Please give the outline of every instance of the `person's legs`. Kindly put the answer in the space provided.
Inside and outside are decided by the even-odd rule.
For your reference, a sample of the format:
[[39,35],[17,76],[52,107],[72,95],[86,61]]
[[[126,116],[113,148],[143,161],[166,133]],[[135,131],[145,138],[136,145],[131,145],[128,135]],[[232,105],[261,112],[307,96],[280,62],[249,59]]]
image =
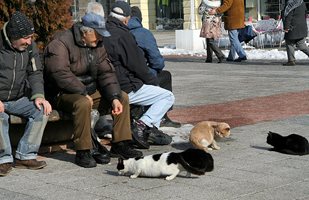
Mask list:
[[299,50],[303,52],[309,57],[309,48],[306,44],[305,41],[307,40],[304,38],[302,39],[301,39],[296,42],[296,46]]
[[[157,75],[159,82],[159,86],[167,90],[172,92],[172,76],[170,72],[166,70],[162,70],[162,71],[157,74]],[[182,125],[178,122],[172,121],[168,116],[166,112],[162,119],[160,126],[169,127],[173,127],[178,128]],[[173,105],[169,110],[169,111],[173,109]]]
[[[128,96],[125,92],[122,92],[120,101],[123,107],[122,113],[118,115],[113,115],[113,121],[112,142],[112,146],[111,151],[114,156],[120,156],[124,158],[129,158],[138,157],[142,156],[142,152],[133,149],[127,144],[132,141],[132,136],[130,116],[130,108]],[[91,96],[93,97],[94,101],[94,105],[93,107],[98,109],[101,114],[111,114],[111,103],[105,99],[100,97],[102,96],[98,92]],[[139,142],[143,142],[137,136],[133,134],[135,141]]]
[[294,45],[295,47],[295,42],[294,40],[290,40],[286,39],[286,51],[287,53],[288,61],[289,62],[282,64],[287,66],[291,65],[295,65],[295,50]]
[[212,62],[213,49],[212,48],[211,42],[213,42],[213,39],[209,38],[206,38],[207,53],[207,57],[205,61],[205,62],[210,63]]
[[219,61],[219,63],[222,62],[222,61],[225,57],[221,50],[220,49],[215,42],[216,41],[212,38],[207,39],[209,40],[208,44],[217,57]]
[[239,43],[238,35],[238,31],[236,30],[229,30],[228,33],[231,46],[230,52],[228,57],[229,61],[230,59],[233,60],[235,59],[235,53],[237,53],[240,59],[241,58],[245,58],[246,56],[246,55],[242,47],[240,41]]
[[90,101],[84,96],[79,94],[64,94],[59,96],[57,102],[57,109],[67,113],[72,113],[73,127],[74,136],[73,139],[75,147],[76,153],[76,163],[80,166],[88,168],[96,166],[96,161],[91,157],[90,151],[93,147],[91,137],[91,109],[92,109]]
[[134,104],[146,106],[150,106],[149,108],[143,115],[140,119],[142,121],[149,127],[153,127],[154,126],[158,128],[160,126],[160,122],[165,113],[166,113],[173,104],[175,99],[173,93],[160,87],[151,85],[146,85],[144,84],[138,91],[129,93],[129,98],[130,104]]
[[42,168],[46,166],[46,161],[36,161],[37,153],[40,147],[43,134],[46,125],[48,121],[48,116],[44,115],[43,109],[39,110],[35,105],[33,101],[30,101],[26,96],[15,101],[5,102],[5,109],[8,114],[12,114],[20,116],[27,119],[27,122],[24,133],[18,144],[16,151],[15,158],[16,158],[15,163],[15,167],[21,168],[34,169],[38,169]]

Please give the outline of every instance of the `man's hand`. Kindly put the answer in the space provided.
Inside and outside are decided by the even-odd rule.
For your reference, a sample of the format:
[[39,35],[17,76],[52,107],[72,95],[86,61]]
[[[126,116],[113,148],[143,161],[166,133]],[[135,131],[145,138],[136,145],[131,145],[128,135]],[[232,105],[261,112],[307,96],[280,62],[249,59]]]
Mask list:
[[41,110],[41,106],[43,106],[44,112],[45,115],[49,115],[51,113],[52,109],[52,108],[49,102],[43,98],[36,98],[35,100],[35,104],[38,109]]
[[114,99],[112,102],[112,114],[114,115],[118,115],[122,113],[123,109],[123,107],[121,103],[118,99]]
[[215,8],[213,9],[212,9],[208,12],[210,15],[214,15],[218,13],[217,12]]
[[4,112],[5,108],[4,109],[4,105],[2,101],[0,101],[0,113]]
[[91,96],[87,95],[86,94],[86,98],[90,101],[91,105],[92,108],[93,105],[93,100]]

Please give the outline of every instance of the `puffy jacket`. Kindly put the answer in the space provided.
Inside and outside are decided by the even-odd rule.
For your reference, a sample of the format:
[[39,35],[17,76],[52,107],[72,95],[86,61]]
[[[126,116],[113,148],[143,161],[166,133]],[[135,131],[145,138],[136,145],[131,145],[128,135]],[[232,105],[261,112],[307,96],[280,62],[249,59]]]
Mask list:
[[121,92],[114,68],[111,63],[102,42],[99,42],[96,48],[92,48],[84,46],[82,40],[80,32],[81,23],[75,23],[71,29],[55,35],[52,41],[46,46],[44,53],[44,59],[46,80],[48,93],[55,91],[51,97],[61,93],[76,94],[87,95],[86,85],[82,82],[80,77],[91,76],[95,82],[99,91],[103,97],[110,101],[116,98],[120,99]]
[[164,61],[164,59],[159,50],[157,44],[156,40],[151,32],[143,27],[140,21],[137,17],[134,16],[129,20],[128,27],[130,31],[134,36],[138,46],[143,50],[145,58],[146,58],[148,66],[152,71],[156,76],[158,72],[162,71],[165,66]]
[[224,24],[225,29],[228,30],[234,30],[243,28],[245,26],[244,21],[245,23],[244,3],[244,0],[223,0],[222,4],[219,8],[218,6],[217,10],[216,10],[218,14],[224,14],[224,16],[222,17]]
[[112,62],[116,70],[117,75],[120,85],[121,89],[127,93],[129,93],[132,91],[136,91],[141,88],[143,84],[158,85],[158,81],[156,77],[149,69],[147,65],[143,54],[141,49],[137,45],[135,40],[133,36],[129,31],[128,27],[119,20],[115,18],[110,16],[107,20],[106,26],[108,30],[111,34],[111,36],[103,40],[104,44]]
[[27,50],[23,51],[18,51],[11,47],[11,44],[9,40],[6,36],[6,23],[1,31],[0,40],[0,100],[5,101],[16,100],[24,96],[29,96],[32,100],[38,97],[44,98],[44,88],[43,71],[38,50],[35,43],[33,41],[31,46],[29,46]]
[[292,10],[287,16],[283,18],[284,30],[288,29],[290,30],[286,33],[284,38],[289,40],[300,39],[307,37],[307,32],[308,32],[306,20],[306,4],[303,2],[300,6]]

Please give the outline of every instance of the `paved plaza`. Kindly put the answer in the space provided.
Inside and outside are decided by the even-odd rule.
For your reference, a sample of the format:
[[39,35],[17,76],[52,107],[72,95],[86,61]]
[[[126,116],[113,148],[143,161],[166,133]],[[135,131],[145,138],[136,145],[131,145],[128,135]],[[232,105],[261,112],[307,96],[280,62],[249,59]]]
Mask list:
[[148,150],[143,150],[145,155],[169,151],[181,151],[189,147],[188,134],[194,124],[200,121],[207,120],[223,121],[229,123],[232,128],[230,137],[218,141],[221,150],[211,151],[215,166],[213,171],[200,176],[185,177],[185,173],[181,174],[172,181],[167,181],[162,178],[143,178],[131,179],[126,176],[119,176],[116,169],[117,159],[113,158],[110,164],[104,165],[99,165],[95,168],[85,169],[74,164],[74,151],[66,150],[41,155],[40,159],[46,160],[48,167],[37,171],[14,169],[8,176],[0,178],[0,199],[37,200],[41,199],[122,200],[142,200],[146,199],[161,200],[171,199],[176,200],[193,200],[197,199],[212,200],[309,200],[309,156],[292,156],[269,151],[271,147],[266,143],[267,131],[277,132],[283,135],[295,133],[309,138],[309,62],[301,62],[298,66],[286,67],[281,65],[282,61],[258,61],[250,60],[240,63],[204,63],[205,58],[199,58],[179,56],[168,56],[166,60],[166,69],[172,73],[173,79],[173,89],[176,99],[174,110],[168,114],[171,118],[184,124],[181,128],[161,128],[167,133],[173,136],[174,141],[171,145],[163,146],[153,146]]

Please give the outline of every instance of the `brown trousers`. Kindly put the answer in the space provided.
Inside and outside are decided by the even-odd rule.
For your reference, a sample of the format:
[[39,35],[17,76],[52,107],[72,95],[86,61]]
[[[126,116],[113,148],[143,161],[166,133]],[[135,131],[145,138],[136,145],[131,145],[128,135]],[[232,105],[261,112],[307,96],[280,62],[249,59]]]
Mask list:
[[[101,97],[100,93],[98,91],[91,96],[93,99],[94,105],[91,107],[89,100],[84,96],[79,94],[63,94],[58,97],[57,102],[57,109],[67,113],[71,113],[73,122],[73,130],[74,134],[73,139],[75,146],[75,150],[86,150],[92,148],[91,133],[91,112],[92,108],[96,109],[100,112],[101,115],[111,114],[111,105],[108,101]],[[123,106],[123,112],[119,115],[112,116],[113,118],[113,129],[112,142],[114,143],[127,140],[132,140],[132,136],[130,124],[130,111],[128,95],[124,92],[122,92],[122,97],[120,101]]]

